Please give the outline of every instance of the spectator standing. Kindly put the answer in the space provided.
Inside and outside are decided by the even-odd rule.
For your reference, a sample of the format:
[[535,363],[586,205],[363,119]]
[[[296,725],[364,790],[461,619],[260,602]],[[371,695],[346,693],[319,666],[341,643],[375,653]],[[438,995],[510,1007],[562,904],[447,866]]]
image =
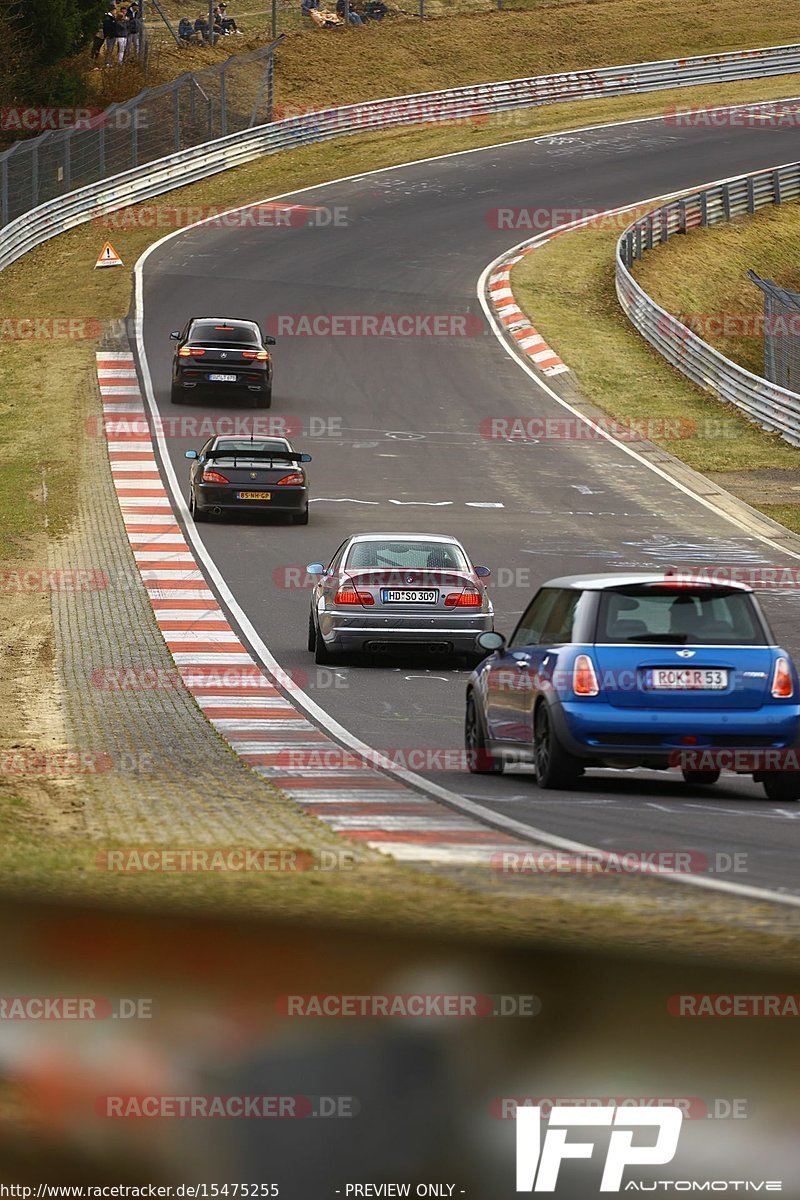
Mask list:
[[116,16],[113,6],[109,6],[104,15],[102,25],[102,29],[105,46],[105,53],[104,66],[110,65],[110,61],[113,51],[116,32]]
[[128,30],[128,24],[123,9],[116,9],[114,16],[114,42],[112,50],[112,56],[116,56],[117,65],[121,65],[124,59],[127,42]]
[[127,20],[127,44],[126,49],[128,54],[139,59],[141,55],[142,19],[137,3],[133,3],[127,10],[126,16]]

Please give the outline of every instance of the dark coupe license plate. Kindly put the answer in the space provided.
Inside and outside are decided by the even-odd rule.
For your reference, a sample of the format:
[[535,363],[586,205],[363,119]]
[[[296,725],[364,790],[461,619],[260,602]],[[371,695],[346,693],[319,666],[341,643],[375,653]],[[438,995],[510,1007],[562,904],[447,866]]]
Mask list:
[[382,589],[382,602],[387,603],[416,603],[435,604],[439,595],[436,589]]
[[237,379],[237,375],[233,374],[210,373],[208,377],[209,381],[218,382],[235,383]]
[[237,493],[237,499],[245,501],[269,501],[271,498],[271,493],[267,491],[241,491]]

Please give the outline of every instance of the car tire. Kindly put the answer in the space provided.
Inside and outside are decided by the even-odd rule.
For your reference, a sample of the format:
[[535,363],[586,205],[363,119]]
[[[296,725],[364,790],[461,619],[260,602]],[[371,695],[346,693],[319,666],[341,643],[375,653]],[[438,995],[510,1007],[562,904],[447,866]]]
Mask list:
[[199,523],[206,522],[210,519],[210,515],[208,511],[198,508],[194,498],[194,493],[190,489],[189,500],[189,508],[190,514],[195,523]]
[[335,660],[335,656],[327,649],[321,634],[315,623],[314,661],[318,665],[329,665]]
[[581,765],[574,757],[567,752],[558,739],[546,703],[540,700],[534,714],[534,768],[537,785],[541,788],[551,790],[566,790],[574,785],[583,772]]
[[487,739],[482,717],[474,695],[471,691],[466,704],[464,735],[465,745],[469,772],[477,774],[501,774],[504,768],[503,761],[492,754],[487,748]]
[[720,770],[687,770],[682,771],[683,781],[690,786],[711,786],[717,783],[721,774]]
[[171,388],[170,399],[172,404],[183,404],[185,401],[185,396],[181,388],[174,385]]
[[266,394],[263,400],[259,395],[254,396],[251,402],[251,406],[254,408],[262,408],[269,409],[271,406],[271,392]]
[[795,773],[791,774],[778,772],[762,774],[761,781],[768,799],[783,802],[800,800],[800,780]]
[[316,647],[316,630],[313,613],[309,613],[307,645],[308,652],[314,652]]

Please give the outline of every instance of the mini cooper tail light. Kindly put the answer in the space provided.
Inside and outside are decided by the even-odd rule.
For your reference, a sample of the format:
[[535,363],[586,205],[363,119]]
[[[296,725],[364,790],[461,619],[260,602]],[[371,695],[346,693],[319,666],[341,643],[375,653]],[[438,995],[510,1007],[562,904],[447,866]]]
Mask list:
[[573,668],[573,692],[579,696],[596,696],[600,691],[593,662],[587,654],[581,654],[576,657]]
[[367,592],[359,591],[353,588],[345,588],[337,590],[334,599],[334,603],[338,605],[374,605],[374,598],[371,593]]
[[305,476],[300,472],[292,472],[277,480],[275,486],[287,485],[294,486],[302,486],[305,482]]
[[444,603],[446,607],[481,607],[481,594],[475,591],[461,591],[447,594],[444,599]]
[[205,483],[220,484],[227,484],[230,482],[228,478],[218,472],[211,470],[204,470],[201,477],[201,482]]
[[776,660],[771,687],[771,693],[774,698],[781,698],[783,699],[792,697],[794,690],[791,672],[789,663],[785,657],[781,656]]

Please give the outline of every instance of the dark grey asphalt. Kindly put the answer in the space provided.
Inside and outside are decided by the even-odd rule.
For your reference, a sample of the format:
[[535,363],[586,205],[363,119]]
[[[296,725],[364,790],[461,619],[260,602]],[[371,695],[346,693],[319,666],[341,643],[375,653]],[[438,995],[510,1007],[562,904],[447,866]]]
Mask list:
[[[465,673],[412,663],[317,670],[305,650],[308,592],[288,585],[302,564],[328,556],[353,530],[404,529],[452,532],[465,541],[475,561],[493,567],[498,628],[508,632],[536,585],[555,574],[629,567],[777,563],[780,558],[646,469],[612,444],[554,441],[525,446],[483,439],[479,425],[487,416],[565,415],[505,353],[484,324],[484,332],[461,338],[282,337],[275,353],[275,418],[288,418],[295,441],[314,455],[312,521],[307,528],[228,522],[200,527],[205,544],[245,612],[285,669],[295,673],[322,707],[365,742],[381,748],[460,747]],[[170,332],[195,313],[246,314],[267,323],[274,314],[480,313],[475,284],[488,261],[527,235],[493,228],[486,214],[497,207],[606,208],[800,157],[800,131],[789,129],[682,129],[642,122],[490,149],[320,187],[297,198],[304,205],[346,206],[346,227],[197,229],[173,238],[151,255],[145,268],[144,337],[158,403],[165,417],[185,422],[168,433],[169,450],[181,480],[187,476],[183,452],[204,440],[186,421],[252,415],[250,410],[197,405],[169,406]],[[535,827],[610,849],[693,848],[710,854],[746,852],[748,873],[729,876],[733,881],[799,892],[800,805],[770,805],[750,780],[727,780],[708,793],[693,793],[662,775],[590,774],[575,797],[539,792],[525,773],[487,779],[435,771],[435,781]],[[771,598],[766,607],[781,640],[800,656],[796,600]]]

